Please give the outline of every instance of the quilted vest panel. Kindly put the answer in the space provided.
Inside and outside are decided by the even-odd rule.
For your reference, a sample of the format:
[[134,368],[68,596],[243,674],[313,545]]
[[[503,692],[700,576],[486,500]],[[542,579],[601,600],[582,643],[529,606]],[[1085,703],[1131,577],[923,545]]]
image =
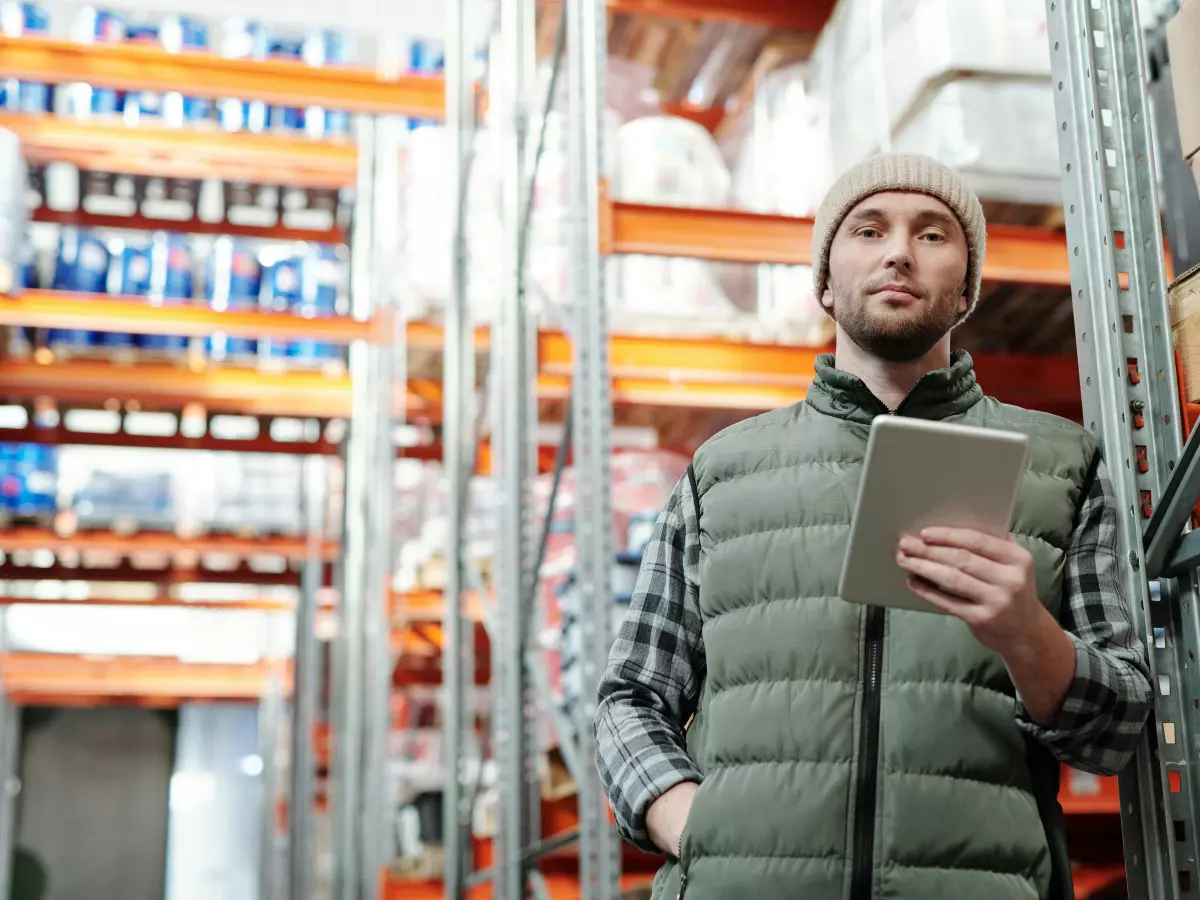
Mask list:
[[[688,731],[688,748],[704,776],[684,834],[682,861],[665,865],[656,878],[654,897],[672,900],[680,894],[681,870],[686,873],[686,900],[851,900],[859,765],[876,766],[872,898],[901,900],[1036,900],[1047,897],[1052,874],[1046,829],[1034,795],[1026,740],[1014,722],[1014,690],[1001,659],[974,640],[965,625],[950,617],[898,610],[886,611],[881,675],[878,754],[871,760],[858,759],[864,695],[862,672],[866,611],[835,596],[873,411],[868,403],[815,404],[811,401],[741,422],[707,442],[693,459],[701,510],[700,595],[708,667],[698,711]],[[1025,432],[1033,439],[1011,532],[1034,556],[1040,598],[1056,616],[1061,602],[1065,548],[1095,448],[1086,432],[1065,420],[1000,404],[978,392],[965,353],[956,362],[971,374],[965,383],[937,385],[960,396],[957,405],[919,404],[913,414]]]

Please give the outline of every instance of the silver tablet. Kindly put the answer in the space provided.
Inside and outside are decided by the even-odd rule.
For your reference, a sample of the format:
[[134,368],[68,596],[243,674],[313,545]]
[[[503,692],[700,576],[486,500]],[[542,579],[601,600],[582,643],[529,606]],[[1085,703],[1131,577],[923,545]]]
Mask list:
[[1006,534],[1010,528],[1020,481],[1027,462],[1029,437],[1019,433],[898,416],[876,416],[871,429],[857,501],[839,587],[839,595],[848,602],[935,612],[940,612],[906,588],[907,574],[895,561],[899,537],[930,526],[972,527],[995,534]]

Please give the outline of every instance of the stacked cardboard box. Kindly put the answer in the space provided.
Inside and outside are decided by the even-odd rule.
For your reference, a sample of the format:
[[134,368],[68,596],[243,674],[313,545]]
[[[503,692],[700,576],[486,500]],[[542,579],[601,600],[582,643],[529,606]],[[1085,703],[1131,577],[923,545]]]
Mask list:
[[[1166,30],[1178,124],[1183,154],[1200,186],[1200,0],[1184,0],[1178,14],[1168,22]],[[1180,275],[1170,287],[1171,324],[1176,347],[1180,355],[1183,369],[1182,390],[1187,402],[1200,402],[1200,267],[1194,267]]]

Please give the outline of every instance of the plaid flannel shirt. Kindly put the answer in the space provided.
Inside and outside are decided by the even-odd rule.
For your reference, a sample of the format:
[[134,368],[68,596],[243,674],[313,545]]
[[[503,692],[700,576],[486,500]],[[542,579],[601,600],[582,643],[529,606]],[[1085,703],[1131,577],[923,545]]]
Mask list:
[[[644,556],[632,602],[615,641],[600,688],[595,722],[596,762],[623,837],[643,849],[655,852],[645,827],[645,813],[652,802],[680,781],[701,781],[701,774],[686,750],[682,728],[696,708],[706,669],[698,594],[700,545],[689,478],[681,478],[660,515]],[[1048,747],[1057,759],[1081,770],[1103,775],[1119,772],[1130,759],[1149,712],[1151,689],[1144,645],[1131,618],[1118,570],[1120,564],[1115,504],[1108,476],[1102,462],[1080,507],[1067,552],[1062,626],[1075,642],[1076,672],[1054,729],[1033,724],[1018,696],[1014,709],[1018,726]]]

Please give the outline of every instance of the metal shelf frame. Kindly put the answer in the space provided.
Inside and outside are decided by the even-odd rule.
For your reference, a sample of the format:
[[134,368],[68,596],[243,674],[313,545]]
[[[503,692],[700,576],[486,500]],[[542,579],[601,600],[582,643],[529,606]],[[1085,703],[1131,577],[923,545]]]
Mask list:
[[1182,453],[1181,408],[1171,335],[1147,71],[1147,59],[1136,3],[1131,0],[1046,0],[1055,94],[1084,421],[1103,449],[1119,512],[1119,535],[1128,559],[1120,574],[1149,653],[1155,707],[1133,763],[1119,778],[1122,829],[1130,898],[1163,900],[1193,891],[1199,847],[1195,831],[1200,785],[1194,774],[1200,687],[1188,669],[1200,636],[1196,615],[1197,585],[1195,571],[1159,580],[1159,593],[1150,590],[1145,542],[1155,509],[1173,502],[1168,485]]
[[[113,167],[151,173],[165,167],[180,177],[245,177],[246,165],[266,176],[272,159],[310,187],[353,188],[356,200],[348,233],[263,229],[260,237],[324,241],[349,237],[351,317],[322,323],[254,315],[214,320],[207,310],[154,311],[136,302],[32,292],[22,298],[0,297],[0,322],[35,324],[89,320],[91,327],[154,333],[205,335],[215,326],[244,335],[321,336],[348,345],[349,374],[310,372],[272,373],[229,369],[190,370],[179,366],[6,360],[0,366],[6,396],[38,403],[43,398],[100,406],[111,402],[253,415],[347,420],[347,439],[338,446],[324,439],[294,446],[305,454],[306,541],[175,540],[152,537],[116,542],[102,535],[57,539],[15,531],[0,535],[4,548],[150,550],[177,557],[198,548],[244,555],[275,552],[303,561],[297,605],[278,614],[294,616],[296,647],[291,664],[232,667],[116,661],[106,667],[94,662],[65,667],[61,658],[8,653],[1,634],[8,604],[0,604],[0,781],[12,770],[21,704],[37,702],[101,702],[113,691],[163,705],[190,696],[258,701],[262,747],[288,750],[263,765],[260,881],[266,896],[311,900],[315,886],[313,813],[319,755],[315,743],[322,663],[316,627],[331,561],[339,591],[330,702],[336,900],[377,898],[392,854],[386,753],[394,654],[391,615],[393,424],[421,399],[409,396],[403,352],[405,324],[399,316],[395,262],[400,236],[398,203],[374,198],[398,194],[402,115],[424,115],[441,106],[441,79],[417,78],[386,80],[364,70],[318,70],[302,65],[230,61],[208,54],[168,54],[154,48],[83,46],[55,40],[0,38],[0,74],[55,82],[81,80],[132,89],[177,87],[203,96],[244,96],[301,106],[318,104],[357,112],[355,144],[304,143],[268,137],[253,140],[247,164],[244,135],[147,131],[47,119],[2,118],[23,138],[30,162],[107,160]],[[327,456],[344,453],[346,476],[341,550],[323,534],[330,486]],[[0,888],[7,890],[12,847],[12,802],[8,793],[0,797]],[[139,217],[76,216],[76,224],[130,228],[163,226]],[[32,569],[5,563],[4,578],[78,577],[74,568]],[[286,865],[277,866],[279,801],[287,807]],[[267,440],[229,448],[289,452],[285,442]],[[166,226],[200,233],[229,230],[217,224],[193,222]],[[275,583],[295,583],[295,572],[271,576]],[[190,446],[186,437],[159,441],[162,446]],[[245,580],[255,575],[243,567],[228,577]],[[127,565],[114,572],[137,579],[139,572]],[[172,567],[155,571],[156,579],[171,580]],[[289,756],[287,780],[275,767]],[[180,576],[192,580],[199,574],[194,565]],[[56,219],[42,208],[33,219]]]

